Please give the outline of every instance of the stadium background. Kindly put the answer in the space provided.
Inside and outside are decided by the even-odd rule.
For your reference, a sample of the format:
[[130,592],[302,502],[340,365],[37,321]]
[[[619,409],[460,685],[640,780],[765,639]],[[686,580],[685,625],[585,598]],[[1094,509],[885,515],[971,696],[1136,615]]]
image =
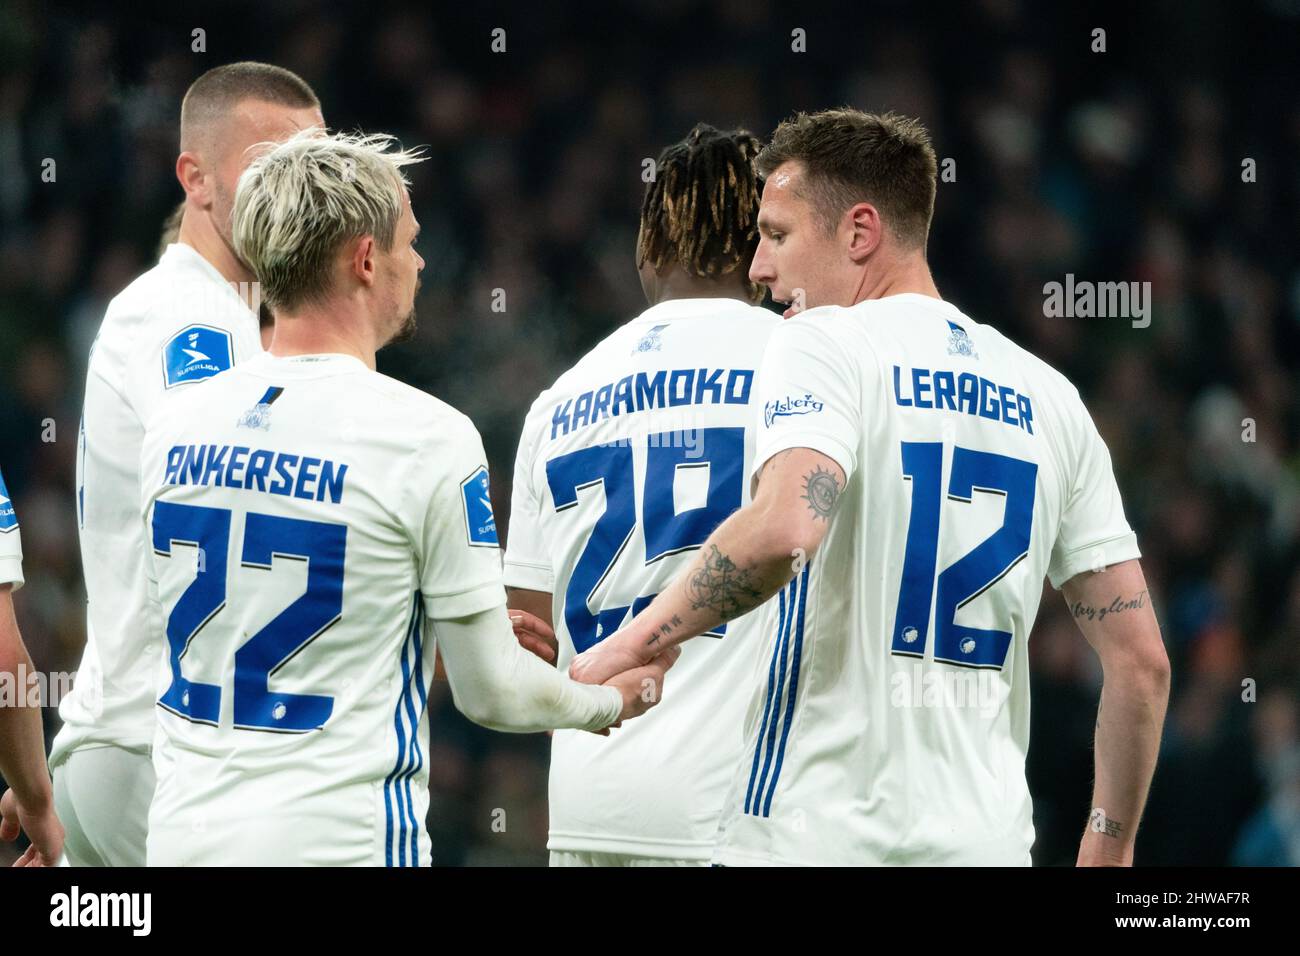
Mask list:
[[[475,419],[489,448],[498,514],[506,527],[514,443],[530,400],[590,345],[644,307],[633,264],[643,162],[700,120],[766,135],[791,110],[844,104],[916,114],[931,128],[939,157],[956,159],[956,181],[940,183],[930,260],[943,295],[1050,361],[1077,383],[1111,450],[1174,666],[1173,692],[1156,778],[1138,846],[1139,864],[1300,863],[1300,392],[1300,274],[1295,247],[1300,216],[1300,5],[1295,0],[1157,3],[1105,13],[1001,0],[925,9],[906,2],[785,10],[765,0],[702,4],[677,0],[567,6],[284,2],[189,9],[135,2],[126,10],[5,0],[0,9],[0,461],[22,523],[27,587],[15,596],[22,632],[41,671],[75,671],[85,634],[73,498],[74,455],[87,352],[109,298],[154,261],[161,223],[182,196],[173,176],[180,97],[193,77],[219,63],[258,58],[295,69],[315,87],[331,126],[391,132],[430,147],[431,161],[412,170],[425,268],[418,337],[381,355],[381,369],[448,400]],[[433,695],[431,830],[437,863],[544,863],[547,737],[494,735],[462,720],[442,686]],[[1031,641],[1033,724],[1029,771],[1042,864],[1071,863],[1088,810],[1098,666],[1055,593],[1047,596]],[[1149,329],[1120,318],[1045,318],[1042,285],[1070,274],[1095,281],[1151,281],[1154,303]],[[506,53],[490,52],[492,28],[506,29]],[[1093,27],[1106,29],[1106,53],[1091,52]],[[1243,158],[1255,159],[1258,181],[1242,182]],[[806,30],[806,53],[791,51],[793,29]],[[41,181],[43,159],[56,160],[56,182]],[[206,52],[191,51],[193,29],[205,30]],[[493,289],[505,289],[506,311],[492,311]],[[1245,417],[1255,420],[1255,442],[1242,441]],[[1245,679],[1255,681],[1257,701],[1242,701]]]

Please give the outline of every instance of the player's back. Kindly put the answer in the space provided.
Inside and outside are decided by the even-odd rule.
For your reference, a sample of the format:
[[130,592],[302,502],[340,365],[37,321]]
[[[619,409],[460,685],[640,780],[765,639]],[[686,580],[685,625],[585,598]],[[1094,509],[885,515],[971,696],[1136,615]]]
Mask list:
[[135,280],[110,302],[89,359],[77,464],[77,510],[82,560],[87,592],[87,642],[74,691],[64,699],[59,712],[64,721],[50,757],[54,767],[76,748],[109,744],[147,752],[153,732],[152,665],[157,651],[143,626],[146,602],[143,567],[147,547],[138,521],[140,449],[145,427],[154,415],[199,383],[262,352],[257,317],[217,270],[189,245],[171,244],[155,266]]
[[[748,470],[755,448],[754,376],[777,316],[732,298],[671,300],[658,304],[610,335],[537,399],[526,420],[516,468],[506,566],[507,585],[552,593],[560,667],[625,624],[683,569],[716,526],[749,500]],[[756,663],[762,615],[756,612],[683,647],[659,706],[604,738],[572,730],[555,732],[550,777],[550,850],[707,860],[712,852],[718,815],[739,747],[741,722]]]
[[198,389],[146,435],[142,468],[158,598],[170,648],[170,662],[159,684],[158,788],[151,813],[149,852],[152,863],[427,863],[427,774],[421,742],[428,724],[423,711],[435,660],[432,637],[424,633],[422,602],[443,618],[483,610],[473,595],[492,590],[492,603],[502,600],[498,558],[482,564],[453,558],[457,548],[478,543],[495,555],[496,545],[478,435],[464,416],[430,396],[380,375],[348,355],[281,357],[264,355]]
[[[909,294],[798,315],[774,336],[759,388],[769,405],[759,460],[784,447],[809,446],[830,456],[851,473],[797,606],[787,610],[783,631],[795,648],[798,674],[774,690],[766,687],[752,703],[747,727],[750,762],[740,766],[727,803],[723,859],[830,863],[1027,863],[1033,834],[1030,799],[1023,772],[1029,732],[1028,640],[1047,574],[1057,587],[1075,573],[1137,556],[1135,540],[1123,516],[1107,455],[1073,386],[1038,359],[941,300]],[[770,740],[780,740],[782,761],[772,761]]]

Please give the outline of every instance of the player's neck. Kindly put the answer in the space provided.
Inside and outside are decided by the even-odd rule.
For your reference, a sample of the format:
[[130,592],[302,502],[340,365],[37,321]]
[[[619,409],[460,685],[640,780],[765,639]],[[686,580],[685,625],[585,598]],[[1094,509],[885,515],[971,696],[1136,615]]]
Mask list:
[[206,216],[195,214],[187,207],[181,221],[177,240],[193,248],[229,282],[235,284],[251,282],[254,278],[251,272],[238,260],[225,242],[212,226],[210,219]]
[[659,277],[650,305],[656,305],[670,300],[712,298],[725,298],[745,300],[746,291],[740,279],[734,275],[720,279],[709,279],[688,275],[675,268],[668,275]]
[[363,331],[361,322],[339,322],[340,310],[332,307],[307,307],[294,313],[276,312],[274,328],[268,352],[277,357],[288,357],[300,355],[340,354],[354,356],[372,370],[376,369],[376,344],[373,336]]
[[874,276],[868,276],[853,303],[907,293],[918,294],[941,299],[926,261],[920,255],[898,262],[894,268],[884,270]]

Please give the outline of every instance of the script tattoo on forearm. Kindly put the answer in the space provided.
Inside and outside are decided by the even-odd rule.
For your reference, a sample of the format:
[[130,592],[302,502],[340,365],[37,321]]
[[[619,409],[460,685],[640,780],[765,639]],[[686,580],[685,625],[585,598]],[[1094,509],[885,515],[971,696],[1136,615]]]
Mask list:
[[1108,614],[1117,614],[1146,607],[1146,602],[1149,592],[1145,589],[1126,601],[1117,595],[1109,605],[1102,607],[1096,607],[1077,602],[1070,606],[1070,610],[1074,618],[1101,622]]
[[670,621],[661,624],[654,634],[647,641],[647,646],[657,646],[661,637],[667,637],[683,623],[679,615],[673,615]]
[[841,489],[833,473],[818,467],[805,476],[804,497],[816,518],[828,521],[836,505]]
[[762,603],[765,594],[755,584],[753,570],[741,569],[715,545],[710,545],[708,554],[704,556],[704,565],[690,575],[686,587],[693,611],[706,608],[718,613],[725,622],[747,612]]

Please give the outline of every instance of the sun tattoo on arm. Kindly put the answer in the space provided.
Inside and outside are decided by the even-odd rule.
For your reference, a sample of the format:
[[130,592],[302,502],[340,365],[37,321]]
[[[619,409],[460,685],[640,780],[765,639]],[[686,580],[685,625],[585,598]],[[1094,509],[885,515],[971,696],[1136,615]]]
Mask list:
[[834,474],[817,466],[814,471],[805,476],[804,493],[801,497],[808,502],[808,506],[816,518],[828,521],[836,506],[841,489]]

